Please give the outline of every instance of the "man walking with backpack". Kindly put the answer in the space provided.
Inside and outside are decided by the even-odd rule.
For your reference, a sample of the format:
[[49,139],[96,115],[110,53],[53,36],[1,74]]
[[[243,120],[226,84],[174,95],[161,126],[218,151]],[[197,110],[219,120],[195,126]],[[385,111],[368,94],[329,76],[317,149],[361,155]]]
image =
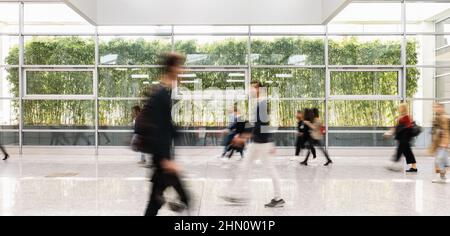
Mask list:
[[188,209],[189,203],[189,199],[179,176],[181,170],[173,160],[172,144],[176,134],[176,129],[172,119],[172,90],[176,83],[179,74],[182,73],[182,66],[186,58],[178,54],[171,53],[163,56],[161,61],[164,71],[160,84],[155,86],[149,94],[149,99],[142,112],[136,120],[136,132],[139,137],[143,152],[153,155],[153,176],[151,180],[153,184],[147,209],[145,215],[148,216],[156,216],[161,207],[165,204],[164,191],[169,187],[173,187],[179,195],[180,203],[168,203],[172,210],[180,212]]

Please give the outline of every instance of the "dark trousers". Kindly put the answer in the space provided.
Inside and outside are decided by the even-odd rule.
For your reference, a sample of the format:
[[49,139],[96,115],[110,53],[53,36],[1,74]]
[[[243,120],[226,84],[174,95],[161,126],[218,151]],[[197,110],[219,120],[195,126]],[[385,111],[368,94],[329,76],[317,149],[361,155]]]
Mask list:
[[243,149],[245,148],[237,148],[231,146],[231,145],[227,148],[227,152],[226,150],[225,154],[228,152],[230,152],[228,156],[228,158],[231,158],[234,154],[235,151],[239,152],[242,158],[244,156]]
[[305,139],[301,137],[297,137],[296,144],[296,149],[295,156],[299,156],[300,154],[302,149],[309,149],[310,152],[312,152],[314,159],[316,156],[316,151],[314,147],[311,142],[309,142]]
[[412,151],[411,145],[409,140],[405,140],[403,141],[399,141],[398,144],[397,153],[395,157],[395,161],[398,162],[400,161],[402,155],[404,155],[406,159],[407,164],[416,164],[416,160],[414,155]]
[[181,180],[177,174],[169,174],[160,169],[156,169],[154,173],[151,181],[153,184],[149,202],[146,211],[145,216],[156,216],[161,207],[165,204],[165,200],[163,195],[165,190],[169,187],[173,187],[178,194],[181,201],[188,206],[189,199],[187,193],[184,189]]
[[236,133],[234,132],[230,132],[229,134],[225,136],[223,143],[224,148],[224,152],[223,155],[225,155],[229,150],[229,146],[233,140],[233,139],[236,135]]
[[3,153],[5,157],[6,156],[9,154],[5,151],[7,150],[0,144],[0,149]]
[[[331,162],[333,160],[331,160],[327,151],[324,146],[320,140],[312,140],[312,144],[311,146],[315,146],[323,153],[327,160],[327,162]],[[308,161],[311,154],[312,152],[313,156],[316,156],[316,151],[313,147],[308,153],[306,158],[305,161],[306,162]]]

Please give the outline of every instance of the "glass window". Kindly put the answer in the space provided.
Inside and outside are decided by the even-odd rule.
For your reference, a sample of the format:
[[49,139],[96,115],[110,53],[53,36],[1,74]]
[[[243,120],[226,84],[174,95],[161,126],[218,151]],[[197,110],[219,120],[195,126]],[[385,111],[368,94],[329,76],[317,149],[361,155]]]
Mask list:
[[448,41],[450,34],[449,36],[445,35],[433,36],[435,35],[417,35],[413,36],[407,36],[408,42],[407,53],[408,65],[418,65],[441,66],[450,65],[450,49],[449,45],[450,41]]
[[[82,17],[65,4],[59,3],[26,3],[24,6],[24,33],[91,33],[95,33],[95,27],[91,25]],[[43,14],[43,12],[51,12],[51,14]]]
[[407,92],[408,98],[418,98],[435,99],[450,98],[450,68],[423,68],[420,67],[416,68],[408,68],[407,87]]
[[450,11],[450,3],[438,2],[410,2],[410,1],[406,3],[406,12],[407,28],[407,32],[426,32],[430,33],[439,32],[439,33],[450,32],[450,29],[445,29],[445,23],[441,22],[442,25],[437,26],[438,21],[444,19],[449,18],[450,16],[449,9]]
[[15,3],[2,3],[4,2],[0,3],[0,33],[5,33],[18,34],[19,32],[19,4]]
[[19,132],[15,132],[3,131],[0,134],[0,142],[2,145],[13,146],[18,146],[19,144]]
[[0,65],[18,65],[19,63],[19,38],[15,36],[10,36],[0,35]]
[[258,65],[324,65],[324,54],[325,50],[324,39],[323,37],[281,37],[264,36],[260,37],[253,37],[251,46],[252,48],[252,56],[251,54],[252,63]]
[[226,98],[226,95],[245,95],[246,81],[246,72],[237,70],[237,71],[228,70],[223,72],[217,71],[200,71],[192,70],[192,71],[179,75],[179,82],[177,91],[178,91],[177,95],[201,95],[201,99]]
[[76,36],[66,37],[56,37],[50,36],[46,37],[42,36],[35,36],[31,37],[25,37],[25,64],[32,65],[95,65],[95,43],[93,37],[80,37]]
[[100,41],[99,52],[100,50],[100,64],[105,65],[154,65],[158,64],[159,56],[163,53],[171,51],[171,41],[170,37],[142,36],[105,36],[103,37],[99,37]]
[[75,129],[79,130],[90,129],[94,129],[95,119],[95,105],[94,101],[80,100],[25,100],[23,109],[24,129]]
[[401,65],[401,37],[395,36],[331,36],[329,43],[329,57],[331,65]]
[[399,96],[399,85],[401,77],[400,71],[332,71],[330,78],[330,95],[335,96],[347,96],[370,95],[386,95]]
[[173,109],[174,113],[174,121],[184,127],[225,127],[228,121],[228,112],[236,102],[241,114],[246,114],[246,75],[245,71],[232,71],[232,70],[220,72],[208,71],[196,71],[194,70],[180,76],[180,82],[177,88],[177,100],[175,100]]
[[175,36],[175,51],[185,54],[187,58],[186,63],[188,65],[246,65],[248,48],[248,37],[240,37],[206,36]]
[[325,106],[324,101],[310,101],[288,100],[269,100],[269,108],[268,114],[270,117],[270,125],[277,128],[282,131],[285,130],[291,130],[296,127],[297,123],[296,116],[297,111],[307,109],[318,108],[321,119],[323,120],[325,116]]
[[162,70],[159,68],[99,68],[99,96],[108,98],[117,97],[127,97],[129,98],[144,97],[146,91],[151,85],[159,84],[159,80],[162,73]]
[[449,19],[444,20],[437,23],[436,26],[436,33],[450,33],[450,15],[447,16]]
[[99,145],[102,146],[124,146],[128,147],[133,136],[133,131],[128,131],[130,132],[100,132],[99,135]]
[[133,130],[133,124],[132,109],[134,106],[138,106],[143,107],[145,103],[145,100],[100,100],[99,103],[99,130]]
[[446,74],[441,74],[436,76],[436,92],[437,98],[450,98],[450,74],[448,73]]
[[366,130],[370,127],[370,130],[377,129],[385,130],[386,128],[394,126],[396,117],[398,116],[398,109],[399,101],[368,101],[364,100],[358,101],[329,101],[329,124],[333,129],[338,130],[342,129],[347,130],[352,127],[352,130]]
[[350,4],[333,19],[328,26],[329,32],[334,33],[348,33],[346,32],[355,33],[377,33],[375,32],[384,33],[401,33],[402,31],[401,17],[402,7],[400,1],[382,2],[371,2],[373,3],[365,2],[355,2]]
[[17,100],[5,99],[0,99],[0,130],[17,129],[18,129],[19,121],[19,101]]
[[396,145],[396,141],[393,139],[386,139],[384,136],[384,131],[364,132],[347,130],[345,131],[334,130],[336,131],[329,132],[328,138],[329,146],[334,147],[392,147]]
[[19,72],[18,68],[10,68],[0,67],[0,98],[6,98],[19,97]]
[[94,91],[93,78],[94,74],[93,71],[40,71],[30,70],[26,72],[26,95],[94,95]]
[[219,146],[223,144],[223,136],[224,135],[219,132],[208,132],[208,131],[204,129],[200,129],[199,132],[186,132],[180,133],[179,137],[175,140],[175,145],[178,146],[184,147],[185,146],[203,147],[208,146]]
[[252,79],[262,82],[268,89],[268,95],[272,97],[285,98],[320,98],[325,96],[325,69],[306,68],[298,69],[292,69],[272,68],[268,69],[258,68],[252,69]]
[[24,132],[23,137],[23,142],[25,146],[95,146],[95,133],[91,132],[71,132],[59,131],[57,132]]
[[172,31],[172,27],[170,26],[99,26],[98,28],[98,32],[100,35],[103,34],[137,34],[141,33],[141,34],[145,33],[152,34],[168,34],[170,35]]
[[435,83],[436,69],[432,68],[423,68],[417,67],[419,68],[407,68],[407,98],[435,98]]

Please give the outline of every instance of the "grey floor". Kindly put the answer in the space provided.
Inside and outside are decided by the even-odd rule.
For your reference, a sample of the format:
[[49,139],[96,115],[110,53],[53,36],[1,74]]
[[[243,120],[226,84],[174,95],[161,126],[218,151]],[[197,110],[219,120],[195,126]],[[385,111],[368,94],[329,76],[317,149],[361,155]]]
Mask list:
[[[311,162],[311,166],[306,167],[300,166],[295,158],[290,156],[278,156],[274,160],[282,178],[282,192],[287,204],[284,209],[265,209],[263,205],[271,199],[272,189],[271,182],[258,164],[254,164],[249,186],[252,200],[246,205],[233,205],[223,201],[219,196],[227,192],[227,186],[239,162],[238,157],[226,163],[214,157],[212,152],[206,152],[199,149],[187,155],[176,157],[183,168],[186,185],[193,198],[191,215],[212,216],[232,215],[279,216],[323,215],[450,215],[450,185],[432,184],[433,175],[433,159],[429,157],[419,157],[420,174],[412,175],[390,172],[385,169],[389,158],[384,156],[361,157],[355,156],[334,156],[335,165],[331,167],[323,167],[323,157]],[[0,215],[142,215],[145,209],[150,185],[147,179],[148,170],[137,165],[137,156],[120,156],[70,155],[70,150],[58,155],[29,155],[15,156],[7,162],[0,162]],[[160,215],[176,215],[164,207],[161,211]],[[169,190],[166,195],[171,198],[173,194]]]

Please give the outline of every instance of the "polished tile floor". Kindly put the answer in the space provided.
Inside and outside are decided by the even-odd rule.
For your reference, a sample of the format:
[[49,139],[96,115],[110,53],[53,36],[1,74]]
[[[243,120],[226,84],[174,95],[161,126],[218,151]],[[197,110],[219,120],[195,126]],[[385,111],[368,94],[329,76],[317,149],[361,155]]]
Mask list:
[[[272,188],[271,181],[265,175],[261,165],[255,164],[250,174],[251,178],[250,185],[251,201],[245,205],[233,205],[223,201],[219,196],[227,192],[226,186],[240,162],[238,159],[224,162],[214,157],[212,153],[198,150],[188,155],[177,156],[178,161],[183,168],[186,185],[193,199],[190,215],[213,216],[231,215],[282,216],[319,215],[450,215],[450,184],[446,185],[432,184],[433,174],[433,159],[429,157],[419,157],[419,174],[412,175],[387,171],[384,167],[388,164],[386,157],[374,157],[340,156],[334,157],[335,164],[331,167],[322,167],[323,159],[314,160],[309,167],[300,166],[297,160],[289,156],[279,156],[274,159],[282,179],[282,192],[287,204],[283,209],[265,209],[263,205],[271,199]],[[0,162],[0,215],[142,215],[145,209],[150,185],[147,179],[149,169],[137,166],[137,157],[131,156],[22,155],[14,157],[6,162]],[[159,214],[163,215],[176,215],[164,207]],[[166,194],[169,199],[174,194],[169,190]]]

